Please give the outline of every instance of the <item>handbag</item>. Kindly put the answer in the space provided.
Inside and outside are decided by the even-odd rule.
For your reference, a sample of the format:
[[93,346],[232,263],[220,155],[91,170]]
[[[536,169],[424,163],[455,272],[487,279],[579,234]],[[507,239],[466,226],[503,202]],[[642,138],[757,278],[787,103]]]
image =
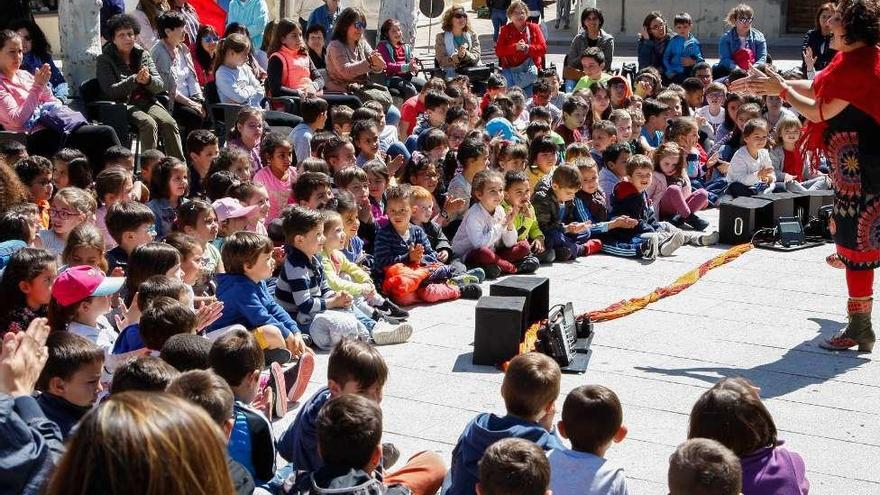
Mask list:
[[57,105],[42,113],[38,120],[38,123],[65,136],[69,136],[73,132],[80,127],[89,123],[83,114],[62,105]]
[[349,86],[349,90],[364,103],[371,101],[376,101],[382,104],[384,111],[387,112],[392,105],[392,97],[387,87],[379,84],[370,82],[371,83],[354,83]]

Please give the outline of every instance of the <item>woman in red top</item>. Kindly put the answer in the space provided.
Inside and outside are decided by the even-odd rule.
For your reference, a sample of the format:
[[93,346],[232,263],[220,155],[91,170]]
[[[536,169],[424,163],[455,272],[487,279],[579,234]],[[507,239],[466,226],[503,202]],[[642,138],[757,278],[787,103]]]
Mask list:
[[200,86],[204,87],[209,82],[214,82],[214,57],[216,56],[219,38],[214,27],[210,25],[201,25],[197,34],[197,40],[195,47],[192,51],[192,55],[196,76]]
[[532,86],[537,79],[538,69],[543,66],[544,58],[547,47],[545,39],[539,25],[534,23],[527,22],[528,8],[522,1],[517,0],[511,3],[507,10],[508,17],[511,21],[501,28],[496,46],[496,51],[502,71],[509,85],[521,87],[529,97],[532,92]]

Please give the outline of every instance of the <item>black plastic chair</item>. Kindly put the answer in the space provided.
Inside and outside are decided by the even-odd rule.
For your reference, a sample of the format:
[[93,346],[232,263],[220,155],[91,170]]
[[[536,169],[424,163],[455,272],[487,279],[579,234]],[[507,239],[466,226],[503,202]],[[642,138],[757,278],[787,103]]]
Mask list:
[[221,103],[215,80],[205,84],[203,90],[207,106],[214,124],[215,133],[220,137],[221,141],[225,141],[227,130],[233,128],[243,105],[228,103]]
[[11,141],[16,141],[22,144],[27,145],[28,134],[24,132],[15,132],[6,130],[0,125],[0,143]]
[[[108,100],[101,100],[102,94],[97,77],[81,83],[79,94],[84,104],[86,117],[92,122],[112,126],[123,145],[130,148],[132,143],[139,135],[138,130],[130,123],[126,104]],[[156,99],[166,110],[171,111],[171,102],[169,94],[165,92],[156,95]],[[140,139],[136,140],[135,155],[139,155],[140,147]]]

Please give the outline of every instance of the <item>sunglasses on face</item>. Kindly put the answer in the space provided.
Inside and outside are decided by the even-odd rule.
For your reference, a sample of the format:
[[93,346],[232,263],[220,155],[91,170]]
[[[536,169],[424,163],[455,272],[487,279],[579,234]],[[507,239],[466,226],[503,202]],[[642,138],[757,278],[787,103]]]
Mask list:
[[354,27],[359,30],[365,30],[367,26],[365,22],[359,21],[354,23]]
[[214,35],[207,35],[202,37],[202,41],[206,43],[215,43],[219,41],[219,40],[218,36]]
[[453,17],[458,19],[467,18],[467,14],[465,13],[455,13],[453,16]]
[[739,17],[737,20],[738,23],[743,24],[750,24],[753,22],[753,18],[751,17]]

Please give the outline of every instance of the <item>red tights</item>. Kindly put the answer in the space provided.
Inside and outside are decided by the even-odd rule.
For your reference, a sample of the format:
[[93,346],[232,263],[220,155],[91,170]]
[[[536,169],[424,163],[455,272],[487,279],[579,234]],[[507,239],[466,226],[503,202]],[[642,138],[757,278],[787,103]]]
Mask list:
[[854,270],[846,268],[846,280],[849,297],[854,298],[864,298],[871,297],[873,292],[874,270]]

